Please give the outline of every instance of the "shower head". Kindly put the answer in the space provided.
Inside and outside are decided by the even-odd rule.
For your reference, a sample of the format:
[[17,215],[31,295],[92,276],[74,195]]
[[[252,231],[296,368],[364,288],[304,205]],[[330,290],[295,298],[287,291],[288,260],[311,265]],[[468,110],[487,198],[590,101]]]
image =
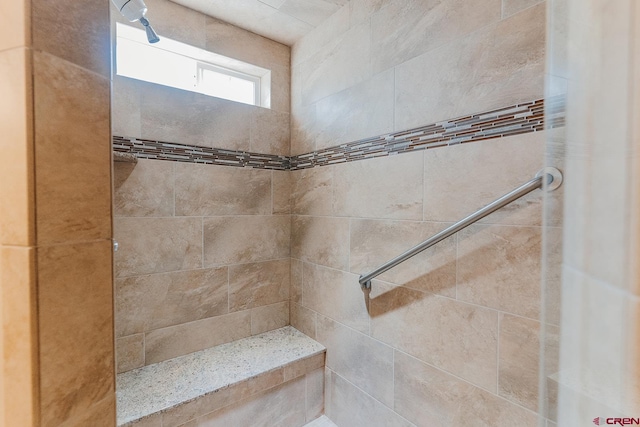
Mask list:
[[140,20],[141,24],[144,26],[149,43],[156,43],[160,41],[160,39],[146,18],[142,17]]
[[144,0],[112,0],[113,3],[118,9],[123,16],[131,22],[139,21],[144,26],[149,43],[155,43],[161,40],[160,39],[151,26],[149,22],[145,17],[147,10]]

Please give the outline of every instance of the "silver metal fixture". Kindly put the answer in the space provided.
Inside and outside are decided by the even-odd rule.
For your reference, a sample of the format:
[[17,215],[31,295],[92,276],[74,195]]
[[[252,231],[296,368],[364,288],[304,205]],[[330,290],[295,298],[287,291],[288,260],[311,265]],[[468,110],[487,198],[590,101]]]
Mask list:
[[118,251],[119,247],[119,243],[115,240],[113,240],[113,251],[116,252]]
[[359,282],[364,290],[369,290],[371,287],[371,280],[376,277],[445,239],[516,200],[524,196],[537,189],[543,188],[544,184],[543,176],[547,176],[546,188],[549,192],[561,186],[562,180],[562,173],[558,170],[554,168],[546,168],[537,173],[536,177],[484,207],[440,232],[423,242],[377,268],[368,274],[360,276]]

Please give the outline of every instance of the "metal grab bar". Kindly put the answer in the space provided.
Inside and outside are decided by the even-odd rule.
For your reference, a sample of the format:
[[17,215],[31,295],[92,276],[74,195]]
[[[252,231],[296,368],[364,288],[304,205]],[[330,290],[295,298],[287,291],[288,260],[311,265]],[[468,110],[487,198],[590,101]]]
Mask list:
[[537,173],[535,178],[531,180],[479,210],[438,233],[427,240],[412,248],[377,268],[368,274],[360,276],[359,281],[363,289],[367,290],[371,288],[371,280],[376,277],[443,240],[516,200],[526,195],[535,190],[543,187],[543,177],[547,175],[547,190],[552,191],[559,187],[562,182],[562,175],[560,171],[554,168],[546,168]]

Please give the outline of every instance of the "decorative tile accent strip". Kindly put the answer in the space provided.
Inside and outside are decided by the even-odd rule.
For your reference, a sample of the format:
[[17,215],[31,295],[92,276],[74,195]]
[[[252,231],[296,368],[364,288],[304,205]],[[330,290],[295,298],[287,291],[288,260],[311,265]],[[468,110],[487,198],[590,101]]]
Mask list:
[[[336,146],[292,157],[290,169],[295,170],[403,153],[439,147],[516,135],[543,130],[545,126],[545,99],[540,99],[503,108],[436,123],[422,127],[388,134]],[[547,129],[564,125],[564,97],[547,99],[547,117],[551,117],[546,124]]]
[[[282,170],[296,170],[404,153],[458,144],[511,136],[564,126],[565,122],[565,98],[561,96],[522,103],[494,110],[440,122],[417,128],[373,137],[291,157],[194,146],[183,144],[113,136],[113,152],[130,153],[139,158],[265,169]],[[545,108],[547,119],[545,124]]]
[[113,136],[113,152],[130,153],[141,159],[167,160],[183,162],[256,168],[261,169],[290,170],[290,160],[288,156],[281,156],[212,148],[133,138]]

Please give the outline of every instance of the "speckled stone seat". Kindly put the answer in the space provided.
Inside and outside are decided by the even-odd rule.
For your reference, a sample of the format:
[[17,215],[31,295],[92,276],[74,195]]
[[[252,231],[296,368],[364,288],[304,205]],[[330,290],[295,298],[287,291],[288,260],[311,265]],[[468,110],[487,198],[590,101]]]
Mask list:
[[117,426],[145,427],[149,426],[176,427],[187,423],[189,427],[204,424],[208,426],[271,425],[299,427],[321,415],[322,409],[323,372],[326,348],[292,327],[282,328],[120,374],[117,378]]

